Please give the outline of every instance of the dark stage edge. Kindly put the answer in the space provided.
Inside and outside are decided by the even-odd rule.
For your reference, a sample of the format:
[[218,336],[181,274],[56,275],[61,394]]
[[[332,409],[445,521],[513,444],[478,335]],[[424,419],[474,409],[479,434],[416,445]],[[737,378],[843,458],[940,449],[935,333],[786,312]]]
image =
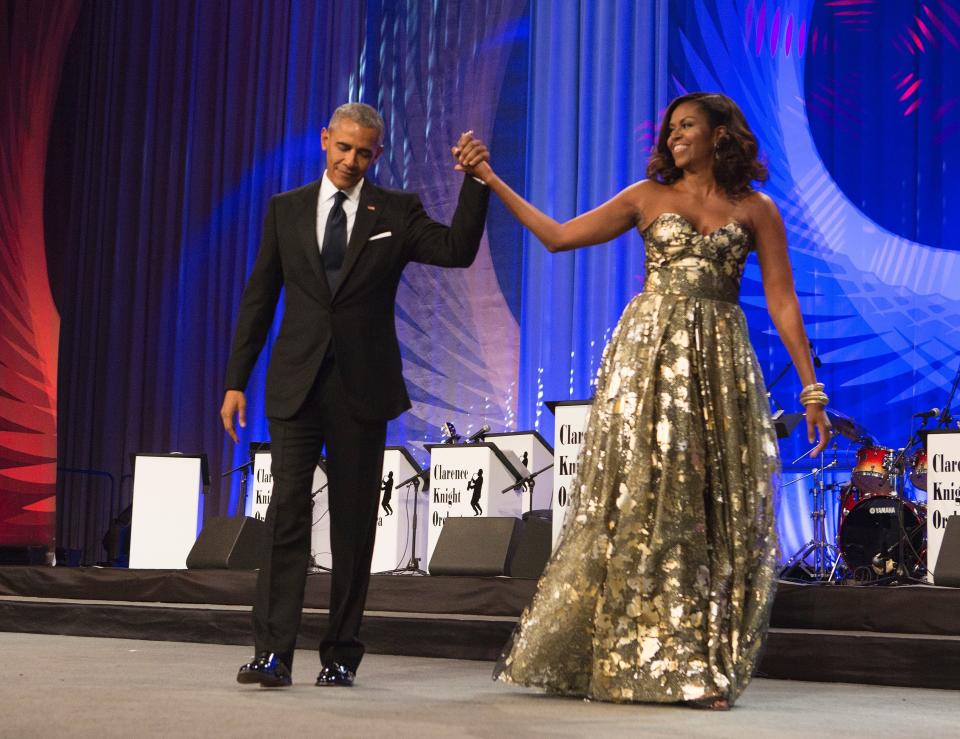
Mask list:
[[[925,586],[820,586],[780,583],[774,605],[770,634],[758,674],[769,678],[935,688],[960,689],[960,589]],[[250,616],[255,572],[25,567],[0,567],[0,631],[231,644],[250,644]],[[362,636],[371,653],[484,660],[496,660],[519,615],[534,593],[535,581],[512,578],[381,576],[372,577]],[[319,573],[308,578],[304,616],[297,646],[316,649],[325,624],[330,576]]]

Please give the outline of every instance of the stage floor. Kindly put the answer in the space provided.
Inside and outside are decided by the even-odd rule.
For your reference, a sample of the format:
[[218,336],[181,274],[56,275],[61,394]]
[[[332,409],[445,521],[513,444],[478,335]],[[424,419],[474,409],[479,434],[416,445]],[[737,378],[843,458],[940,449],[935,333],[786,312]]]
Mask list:
[[353,689],[322,689],[312,686],[318,667],[316,653],[300,650],[294,663],[294,687],[279,691],[235,684],[235,670],[247,657],[247,649],[236,646],[0,633],[0,647],[9,671],[0,684],[4,736],[110,737],[199,736],[314,736],[467,737],[771,737],[843,736],[881,738],[954,736],[960,717],[960,703],[950,691],[838,684],[802,683],[756,679],[732,712],[716,713],[672,706],[616,705],[556,697],[490,681],[490,662],[370,655],[365,659]]
[[[960,689],[960,589],[925,586],[818,586],[781,583],[776,594],[768,642],[757,673],[763,677],[799,680],[848,682],[915,687]],[[254,571],[144,570],[81,568],[4,567],[0,569],[0,631],[244,645],[251,641],[250,607],[253,597]],[[372,577],[362,636],[371,654],[493,661],[497,658],[519,615],[534,593],[535,581],[512,578],[383,576]],[[304,615],[297,644],[303,649],[315,649],[325,628],[330,576],[319,574],[308,577]]]

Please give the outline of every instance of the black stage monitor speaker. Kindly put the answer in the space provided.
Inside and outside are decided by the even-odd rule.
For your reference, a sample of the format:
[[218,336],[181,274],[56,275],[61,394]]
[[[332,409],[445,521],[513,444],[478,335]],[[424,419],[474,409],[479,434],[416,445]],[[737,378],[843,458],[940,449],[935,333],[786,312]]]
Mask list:
[[186,562],[188,569],[218,569],[251,570],[260,566],[260,557],[266,534],[264,523],[251,517],[229,516],[225,517],[214,517],[206,522],[188,556]]
[[514,577],[521,578],[536,579],[540,577],[552,551],[552,518],[551,511],[534,510],[524,514],[523,519],[523,527],[510,566],[510,574]]
[[951,515],[947,520],[934,572],[934,584],[955,587],[960,587],[960,515]]
[[487,576],[511,575],[509,568],[520,524],[519,519],[508,517],[451,517],[446,519],[429,564],[430,575],[454,575]]

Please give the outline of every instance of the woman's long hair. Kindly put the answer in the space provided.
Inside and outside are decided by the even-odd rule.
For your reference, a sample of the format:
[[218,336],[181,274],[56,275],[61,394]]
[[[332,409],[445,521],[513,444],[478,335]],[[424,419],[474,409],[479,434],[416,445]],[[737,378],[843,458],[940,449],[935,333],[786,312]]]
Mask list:
[[739,199],[753,191],[752,182],[762,182],[768,179],[768,168],[758,157],[758,147],[757,140],[738,105],[730,98],[722,94],[695,92],[675,98],[669,105],[663,117],[656,146],[647,166],[647,176],[664,184],[671,184],[683,177],[683,170],[678,167],[668,146],[670,120],[676,107],[685,102],[695,102],[705,114],[711,130],[721,125],[726,127],[727,135],[718,141],[714,160],[713,173],[718,184],[728,197],[734,200]]

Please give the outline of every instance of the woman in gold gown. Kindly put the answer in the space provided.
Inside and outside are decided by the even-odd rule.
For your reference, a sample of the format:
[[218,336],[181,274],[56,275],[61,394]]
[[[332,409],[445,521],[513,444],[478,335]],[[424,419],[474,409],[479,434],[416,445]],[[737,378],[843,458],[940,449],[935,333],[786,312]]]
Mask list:
[[823,388],[816,380],[792,276],[782,218],[772,200],[751,186],[767,178],[754,135],[737,105],[724,95],[693,93],[670,102],[644,180],[629,187],[598,208],[560,224],[514,193],[490,168],[488,152],[478,139],[452,151],[460,167],[487,183],[511,211],[552,253],[604,242],[636,227],[646,247],[646,285],[627,305],[602,358],[572,497],[558,545],[494,674],[502,681],[606,701],[680,703],[717,709],[729,708],[748,684],[764,642],[775,585],[776,544],[773,502],[780,462],[764,384],[738,301],[741,274],[750,250],[758,252],[769,313],[800,375],[811,444],[818,433],[817,454],[830,438]]

